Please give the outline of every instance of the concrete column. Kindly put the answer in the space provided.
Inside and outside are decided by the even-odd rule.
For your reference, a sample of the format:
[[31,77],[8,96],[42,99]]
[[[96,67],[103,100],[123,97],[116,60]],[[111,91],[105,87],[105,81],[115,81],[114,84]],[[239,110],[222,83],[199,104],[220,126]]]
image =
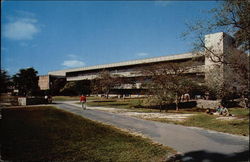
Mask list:
[[230,36],[222,32],[218,32],[220,33],[217,33],[205,35],[205,47],[206,45],[205,54],[205,81],[209,84],[207,85],[211,85],[215,88],[222,88],[223,83],[225,78],[225,70],[227,69],[225,64],[221,63],[225,61],[230,54],[229,50],[233,47],[232,46],[233,38]]

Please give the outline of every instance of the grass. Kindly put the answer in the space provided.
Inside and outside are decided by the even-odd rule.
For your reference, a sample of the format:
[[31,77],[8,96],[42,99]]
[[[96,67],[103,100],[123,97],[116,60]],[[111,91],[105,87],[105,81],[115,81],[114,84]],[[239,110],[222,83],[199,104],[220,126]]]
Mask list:
[[93,100],[95,101],[88,102],[88,106],[97,106],[106,107],[123,108],[127,109],[129,108],[133,108],[139,100],[140,99],[112,99],[100,98],[97,100]]
[[80,97],[78,96],[53,96],[53,100],[56,101],[72,101],[79,100]]
[[220,120],[216,119],[216,117],[209,115],[204,114],[200,114],[189,118],[189,119],[182,123],[181,123],[182,125],[191,126],[200,127],[204,128],[218,131],[228,133],[241,135],[245,136],[249,135],[249,119],[241,120]]
[[153,118],[148,120],[151,120],[156,121],[169,123],[178,124],[186,126],[200,127],[203,128],[217,131],[222,132],[239,135],[246,136],[250,135],[249,134],[249,111],[248,109],[236,108],[231,108],[233,109],[229,109],[229,112],[234,115],[238,119],[226,120],[220,120],[215,118],[219,117],[214,115],[209,115],[202,113],[198,113],[195,115],[190,117],[186,120],[182,121],[174,121],[163,119],[157,119]]
[[1,140],[2,158],[3,160],[14,161],[91,161],[163,161],[166,156],[176,152],[167,147],[151,143],[151,141],[125,133],[115,128],[98,123],[67,112],[50,107],[34,107],[32,108],[22,108],[2,109],[2,115]]
[[[103,107],[110,108],[125,109],[129,109],[130,111],[139,112],[158,112],[160,111],[156,109],[144,108],[135,108],[141,101],[141,99],[135,98],[128,98],[122,99],[112,98],[106,99],[108,98],[94,97],[88,97],[87,100],[87,106],[90,107]],[[76,102],[76,104],[81,104],[80,102]]]
[[[53,96],[53,100],[56,101],[78,101],[80,98],[80,96]],[[101,98],[99,97],[91,96],[87,96],[87,100],[97,100]]]
[[[127,109],[132,112],[157,112],[161,111],[159,109],[151,108],[146,108],[142,106],[140,106],[143,100],[143,98],[127,98],[123,99],[111,98],[108,99],[104,98],[100,98],[100,97],[93,100],[88,100],[87,105],[87,106],[94,107],[101,107],[112,108],[123,109]],[[80,104],[79,101],[78,104]]]
[[229,108],[229,111],[230,113],[235,115],[240,118],[249,118],[250,113],[249,109],[237,108]]
[[130,105],[130,103],[128,102],[114,101],[108,100],[110,101],[100,101],[88,102],[88,106],[92,106],[96,107],[94,106],[101,107],[107,107],[120,108],[124,108],[126,109],[131,108]]

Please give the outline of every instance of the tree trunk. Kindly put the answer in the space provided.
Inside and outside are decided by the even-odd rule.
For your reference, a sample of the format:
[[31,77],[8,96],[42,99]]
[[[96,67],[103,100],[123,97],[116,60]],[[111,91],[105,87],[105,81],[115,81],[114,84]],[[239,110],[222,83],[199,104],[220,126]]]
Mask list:
[[106,97],[108,100],[109,96],[109,91],[107,91],[106,93]]
[[178,94],[176,92],[176,99],[175,104],[176,102],[176,111],[180,110],[179,109],[178,104]]

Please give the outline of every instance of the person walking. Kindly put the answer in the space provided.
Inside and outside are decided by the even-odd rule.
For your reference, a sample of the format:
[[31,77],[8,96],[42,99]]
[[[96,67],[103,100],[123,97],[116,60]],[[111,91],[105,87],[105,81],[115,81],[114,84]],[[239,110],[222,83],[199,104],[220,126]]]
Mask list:
[[83,110],[86,110],[86,96],[82,94],[80,97],[80,100],[82,107]]

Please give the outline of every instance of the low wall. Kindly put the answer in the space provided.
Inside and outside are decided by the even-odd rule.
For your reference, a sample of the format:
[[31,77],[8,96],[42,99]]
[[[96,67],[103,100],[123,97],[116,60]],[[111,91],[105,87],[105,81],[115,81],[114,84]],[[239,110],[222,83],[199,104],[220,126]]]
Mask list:
[[30,97],[32,98],[28,97],[29,98],[25,97],[18,97],[18,105],[22,106],[29,105],[30,105],[45,104],[46,102],[46,100],[42,97]]
[[18,97],[18,104],[19,106],[23,106],[27,105],[27,101],[26,97]]
[[197,107],[200,108],[206,108],[204,109],[209,108],[216,108],[217,107],[221,104],[221,100],[206,100],[200,99],[196,101],[197,103]]

